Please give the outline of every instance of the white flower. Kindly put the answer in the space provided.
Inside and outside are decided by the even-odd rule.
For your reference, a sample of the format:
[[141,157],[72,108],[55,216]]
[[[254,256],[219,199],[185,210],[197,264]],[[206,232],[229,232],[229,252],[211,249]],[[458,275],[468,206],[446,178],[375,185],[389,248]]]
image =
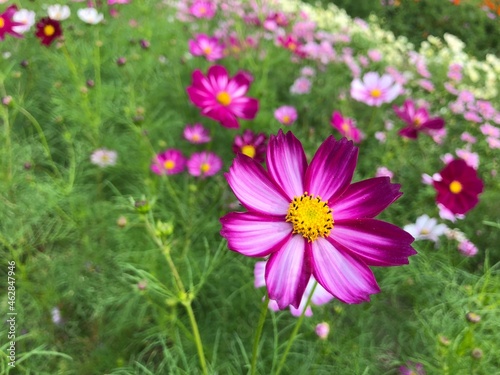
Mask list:
[[415,224],[410,224],[405,226],[404,230],[409,233],[417,240],[430,240],[434,242],[438,242],[438,237],[444,234],[448,228],[443,224],[437,224],[437,220],[428,216],[429,215],[424,214],[418,218]]
[[84,9],[79,9],[77,12],[78,17],[83,21],[89,24],[96,24],[102,21],[104,18],[103,14],[98,12],[95,8],[82,8]]
[[109,150],[102,148],[104,149],[99,149],[94,151],[91,156],[91,163],[99,166],[103,168],[108,166],[112,166],[116,164],[117,156],[117,152],[115,151]]
[[66,19],[69,18],[70,14],[71,14],[70,9],[67,5],[62,5],[57,4],[53,5],[49,5],[47,10],[49,18],[53,19],[54,20],[61,21]]
[[18,22],[24,24],[22,25],[13,27],[13,31],[14,31],[21,34],[26,32],[30,30],[30,28],[34,25],[35,21],[35,17],[36,15],[34,11],[32,11],[25,9],[21,9],[14,13],[13,17],[13,21]]

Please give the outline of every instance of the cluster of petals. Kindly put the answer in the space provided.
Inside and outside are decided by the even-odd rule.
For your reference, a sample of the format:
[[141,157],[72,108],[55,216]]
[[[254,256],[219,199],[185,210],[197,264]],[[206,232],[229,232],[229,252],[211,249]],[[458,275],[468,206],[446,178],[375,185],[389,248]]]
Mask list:
[[219,156],[212,152],[208,151],[203,151],[192,154],[187,163],[188,173],[193,176],[202,178],[214,175],[219,172],[223,165],[222,160]]
[[20,9],[14,13],[13,17],[13,21],[14,21],[22,25],[18,26],[14,26],[13,29],[16,33],[23,34],[29,31],[35,23],[35,19],[36,15],[34,11],[32,11],[25,9]]
[[70,17],[71,13],[70,8],[66,5],[54,4],[56,5],[52,5],[48,6],[47,11],[49,17],[53,20],[62,21]]
[[78,16],[83,22],[94,25],[99,23],[104,19],[104,15],[103,14],[98,12],[97,9],[90,7],[92,8],[83,8],[78,10],[77,13]]
[[207,61],[215,61],[220,59],[224,57],[224,45],[220,44],[217,37],[211,37],[205,34],[197,34],[195,39],[190,39],[188,43],[189,47],[189,52],[194,56],[204,56]]
[[[313,314],[310,304],[304,312],[304,309],[311,295],[311,304],[318,306],[325,304],[331,301],[334,297],[319,284],[314,287],[315,281],[313,277],[311,277],[306,288],[303,296],[298,308],[290,306],[290,311],[293,316],[297,317],[301,316],[303,312],[306,317],[311,317]],[[255,264],[254,271],[254,284],[255,288],[260,288],[266,285],[265,277],[266,261],[260,261]],[[280,309],[276,301],[270,299],[268,307],[274,311],[279,311]]]
[[297,111],[294,106],[289,106],[285,105],[278,108],[274,111],[274,117],[282,124],[288,126],[292,125],[297,119],[298,117]]
[[423,132],[428,134],[441,129],[444,127],[445,123],[444,119],[440,117],[430,117],[428,110],[424,107],[416,107],[414,102],[408,98],[401,107],[394,106],[393,109],[397,116],[405,122],[407,126],[399,131],[399,135],[406,138],[415,139],[418,137],[419,132]]
[[186,159],[181,151],[177,149],[168,149],[163,152],[158,154],[154,157],[150,168],[155,174],[162,175],[172,175],[177,174],[183,172],[186,166]]
[[478,176],[476,170],[470,166],[462,159],[455,159],[450,161],[433,181],[433,185],[437,192],[436,201],[443,206],[453,214],[464,214],[476,206],[479,201],[478,195],[483,191],[484,185],[482,181]]
[[234,77],[230,77],[225,67],[218,65],[214,65],[209,68],[206,76],[199,70],[195,70],[192,75],[192,83],[187,89],[188,95],[192,103],[201,109],[201,115],[217,120],[223,126],[229,128],[239,128],[238,118],[250,120],[256,116],[259,107],[259,103],[257,99],[245,96],[250,86],[251,80],[248,73],[238,72]]
[[409,224],[404,227],[404,230],[411,234],[416,240],[429,240],[434,242],[438,242],[439,237],[446,233],[448,227],[444,224],[438,224],[436,219],[429,217],[426,213],[417,218],[416,223],[412,224]]
[[362,79],[357,78],[352,81],[350,91],[351,97],[356,100],[364,103],[370,106],[380,106],[384,103],[390,103],[397,97],[398,97],[402,90],[402,86],[394,81],[394,79],[389,75],[385,74],[381,76],[376,72],[369,72],[364,75]]
[[22,38],[22,35],[17,30],[16,32],[16,27],[20,27],[23,26],[23,23],[14,21],[14,17],[17,10],[17,5],[10,5],[4,12],[0,14],[0,40],[5,40],[5,34],[9,34],[13,36],[18,38]]
[[109,166],[113,166],[116,164],[118,155],[116,151],[110,150],[103,148],[94,151],[91,155],[90,159],[92,164],[96,165],[102,168],[108,167]]
[[192,125],[186,125],[184,129],[183,134],[184,138],[191,143],[196,144],[201,144],[206,143],[211,141],[210,133],[208,129],[206,129],[201,123],[196,123]]
[[[402,195],[399,185],[390,183],[389,178],[381,177],[351,183],[357,161],[358,150],[351,141],[344,139],[337,141],[331,135],[322,144],[308,164],[301,142],[289,131],[286,135],[280,130],[276,136],[272,135],[268,145],[266,159],[267,171],[256,161],[244,155],[237,155],[226,177],[230,187],[247,212],[232,212],[221,218],[221,235],[227,239],[229,249],[251,257],[268,257],[265,273],[265,280],[270,299],[275,300],[281,310],[289,305],[299,307],[310,278],[314,278],[326,291],[345,303],[360,303],[369,299],[370,295],[380,291],[370,266],[394,266],[408,263],[408,257],[416,253],[412,247],[413,237],[399,227],[373,218]],[[319,232],[324,220],[318,224],[315,218],[318,211],[308,209],[307,203],[326,211],[331,230],[312,238],[310,224]],[[293,223],[286,217],[292,214],[297,215],[296,206],[303,210],[301,215],[307,223],[299,219]],[[300,206],[303,202],[301,197],[305,197],[306,206]]]
[[340,112],[334,111],[331,118],[331,126],[340,132],[340,134],[350,140],[354,141],[355,143],[359,143],[364,138],[364,134],[356,127],[353,119],[347,117],[343,117]]
[[247,129],[240,135],[236,135],[233,142],[232,149],[235,154],[243,154],[251,158],[260,163],[265,160],[266,146],[267,136],[263,133],[255,133],[249,129]]
[[189,13],[193,16],[197,18],[206,19],[210,19],[214,17],[217,9],[215,3],[211,1],[201,0],[195,0],[189,8]]

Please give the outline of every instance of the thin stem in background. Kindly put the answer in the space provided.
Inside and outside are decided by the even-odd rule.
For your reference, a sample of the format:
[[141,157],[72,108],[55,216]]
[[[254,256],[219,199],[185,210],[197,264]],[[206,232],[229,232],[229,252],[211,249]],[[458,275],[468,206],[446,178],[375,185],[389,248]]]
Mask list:
[[269,296],[267,292],[265,298],[263,302],[260,316],[257,328],[254,339],[252,354],[252,359],[250,371],[251,375],[254,375],[256,372],[256,367],[258,352],[258,348],[263,328],[268,309],[269,301]]

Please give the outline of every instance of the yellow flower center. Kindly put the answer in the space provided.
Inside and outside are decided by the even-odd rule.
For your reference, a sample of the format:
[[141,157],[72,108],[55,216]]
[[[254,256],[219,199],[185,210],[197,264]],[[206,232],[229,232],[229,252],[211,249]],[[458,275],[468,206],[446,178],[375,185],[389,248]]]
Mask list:
[[326,201],[324,201],[318,196],[315,197],[305,192],[301,197],[294,197],[293,201],[290,203],[286,217],[286,221],[293,223],[293,234],[300,234],[310,242],[315,241],[319,236],[326,237],[328,236],[333,228],[333,217],[332,212]]
[[288,49],[293,52],[297,49],[297,44],[292,42],[291,41],[288,45]]
[[208,46],[204,48],[203,49],[203,53],[207,55],[209,55],[212,51],[212,49]]
[[430,232],[428,229],[424,228],[422,230],[421,228],[420,234],[424,235],[428,235]]
[[196,142],[200,141],[201,138],[200,135],[195,133],[195,134],[192,135],[192,141]]
[[224,106],[228,106],[231,102],[231,98],[229,94],[225,91],[222,91],[218,93],[216,97],[217,102]]
[[51,36],[55,33],[55,29],[54,26],[50,25],[46,25],[45,27],[44,25],[43,31],[46,36]]
[[413,121],[414,125],[417,127],[419,127],[422,123],[422,122],[421,118],[417,117],[415,117]]
[[380,97],[382,93],[380,89],[372,89],[370,93],[372,97],[377,98],[379,98]]
[[0,17],[0,29],[4,27],[5,26],[5,22],[3,18],[4,17]]
[[450,191],[454,194],[457,194],[461,192],[463,188],[461,183],[455,180],[453,181],[452,181],[449,187]]
[[170,170],[172,170],[175,166],[175,162],[171,160],[168,160],[164,162],[164,165],[165,169]]
[[285,115],[282,120],[284,124],[289,124],[291,120],[290,117],[291,116]]
[[342,123],[341,128],[345,133],[349,133],[348,132],[350,129],[349,124],[345,123]]
[[250,158],[254,158],[255,154],[256,154],[256,150],[254,146],[252,145],[246,145],[241,148],[242,155],[243,154],[249,156]]
[[209,164],[207,163],[202,163],[200,169],[202,173],[207,173],[210,169],[211,168]]

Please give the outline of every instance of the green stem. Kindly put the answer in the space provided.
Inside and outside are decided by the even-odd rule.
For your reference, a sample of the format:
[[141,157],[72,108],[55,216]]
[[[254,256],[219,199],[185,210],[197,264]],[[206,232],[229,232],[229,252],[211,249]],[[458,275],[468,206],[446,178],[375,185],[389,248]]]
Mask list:
[[202,342],[198,327],[193,310],[192,311],[191,301],[189,299],[187,303],[183,303],[188,313],[193,334],[198,353],[201,368],[204,375],[207,375],[208,373]]
[[268,309],[269,301],[269,296],[267,292],[263,303],[259,320],[256,333],[255,334],[252,353],[251,370],[251,375],[254,375],[256,372],[256,365],[258,353],[258,348],[263,328]]
[[315,289],[318,284],[316,280],[314,285],[308,297],[308,299],[300,316],[288,341],[285,351],[281,359],[276,372],[275,375],[279,375],[284,365],[286,358],[297,335],[299,329],[304,319],[306,311],[311,302],[312,297]]

